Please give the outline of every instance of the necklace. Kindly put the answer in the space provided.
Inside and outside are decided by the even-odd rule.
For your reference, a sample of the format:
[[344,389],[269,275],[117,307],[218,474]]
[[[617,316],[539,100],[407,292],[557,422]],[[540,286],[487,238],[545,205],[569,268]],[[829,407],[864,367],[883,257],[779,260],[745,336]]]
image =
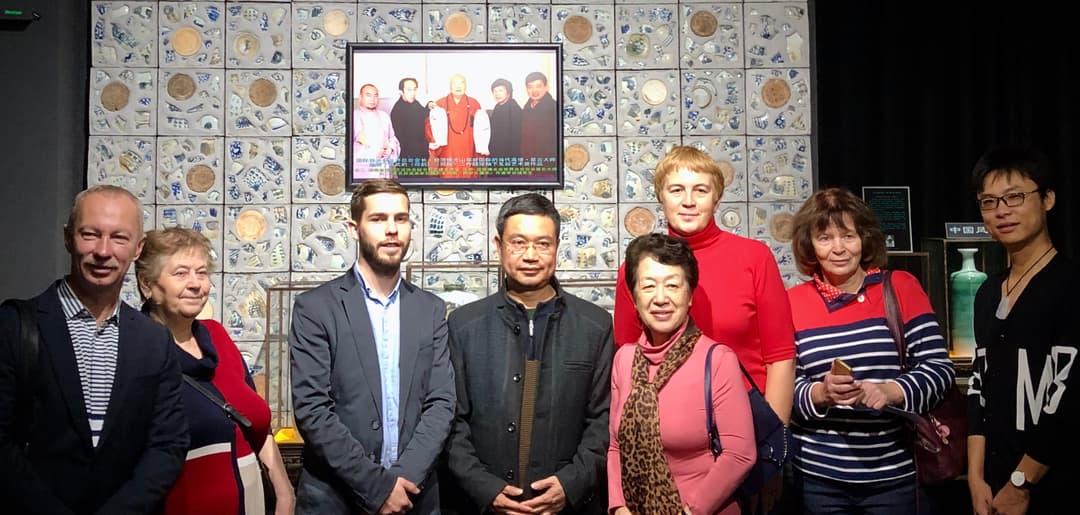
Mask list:
[[[463,95],[465,102],[465,110],[466,112],[464,124],[460,130],[455,128],[450,116],[449,109],[447,109],[447,114],[448,126],[452,132],[459,135],[463,134],[468,127],[471,117],[469,113],[471,107],[468,95]],[[452,104],[453,100],[451,95],[447,95],[447,107],[449,108]]]
[[1010,288],[1009,283],[1009,276],[1006,276],[1005,284],[1006,294],[1002,297],[996,310],[995,315],[998,319],[1004,320],[1007,316],[1010,308],[1009,303],[1009,297],[1014,290],[1018,287],[1029,272],[1043,260],[1050,252],[1054,250],[1054,246],[1052,244],[1048,249],[1041,254],[1021,275],[1015,283]]

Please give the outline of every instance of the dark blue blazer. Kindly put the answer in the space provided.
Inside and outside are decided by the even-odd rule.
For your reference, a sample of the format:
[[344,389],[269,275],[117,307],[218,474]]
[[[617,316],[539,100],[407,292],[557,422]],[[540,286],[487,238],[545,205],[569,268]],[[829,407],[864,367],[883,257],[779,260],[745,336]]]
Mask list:
[[400,287],[400,330],[399,457],[388,470],[380,465],[383,441],[382,422],[382,392],[379,361],[371,321],[354,268],[343,275],[296,297],[289,336],[293,403],[297,426],[305,443],[303,453],[303,468],[296,491],[296,515],[347,515],[359,512],[375,514],[392,490],[399,476],[410,480],[422,490],[411,498],[414,507],[409,513],[426,514],[439,512],[439,491],[435,466],[450,430],[456,402],[453,372],[449,360],[445,303],[436,296],[402,280]]
[[41,339],[33,387],[33,413],[28,441],[25,446],[14,437],[15,429],[27,421],[15,420],[16,382],[15,372],[19,357],[20,327],[14,309],[0,309],[0,469],[5,473],[0,485],[0,505],[3,511],[13,513],[99,513],[116,514],[161,512],[164,498],[180,472],[188,444],[187,424],[181,401],[181,374],[175,354],[177,347],[166,328],[121,302],[117,367],[108,409],[98,447],[93,447],[75,355],[57,292],[58,281],[32,301],[36,306]]

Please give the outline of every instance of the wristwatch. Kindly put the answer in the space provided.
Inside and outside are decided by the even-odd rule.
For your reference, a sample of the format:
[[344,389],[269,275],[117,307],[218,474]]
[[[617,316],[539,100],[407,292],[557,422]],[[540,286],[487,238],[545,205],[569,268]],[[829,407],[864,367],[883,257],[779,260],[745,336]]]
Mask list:
[[1034,484],[1028,481],[1024,472],[1020,470],[1014,470],[1010,476],[1010,483],[1014,486],[1021,489],[1027,489]]

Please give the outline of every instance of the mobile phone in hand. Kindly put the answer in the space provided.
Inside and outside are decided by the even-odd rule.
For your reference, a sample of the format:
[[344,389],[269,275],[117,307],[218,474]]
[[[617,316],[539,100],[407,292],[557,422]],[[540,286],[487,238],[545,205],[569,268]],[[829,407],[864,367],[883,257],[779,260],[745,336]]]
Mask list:
[[841,359],[836,358],[832,362],[830,373],[834,375],[845,375],[849,376],[853,375],[853,371],[851,367]]

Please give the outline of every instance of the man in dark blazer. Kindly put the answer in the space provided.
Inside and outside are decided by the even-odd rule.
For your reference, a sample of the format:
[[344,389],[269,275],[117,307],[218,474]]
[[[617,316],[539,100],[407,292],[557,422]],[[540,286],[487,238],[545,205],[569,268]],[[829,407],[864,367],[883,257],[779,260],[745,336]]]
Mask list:
[[449,342],[455,375],[458,404],[447,450],[449,480],[444,483],[443,513],[541,513],[606,514],[607,500],[605,475],[613,350],[612,318],[608,312],[563,290],[554,276],[559,239],[560,216],[549,199],[532,192],[508,200],[499,211],[494,241],[506,281],[496,294],[454,310],[449,317]]
[[444,301],[400,279],[400,265],[411,241],[409,202],[404,188],[392,180],[372,179],[358,186],[352,197],[350,226],[361,247],[356,265],[344,275],[296,297],[290,334],[292,394],[297,426],[305,442],[302,473],[296,494],[298,514],[351,514],[432,513],[438,511],[438,482],[433,469],[447,437],[455,403],[453,372],[449,362]]
[[[173,354],[176,347],[167,329],[118,300],[127,268],[141,253],[143,233],[141,204],[130,192],[114,186],[97,186],[78,194],[64,232],[65,245],[71,257],[70,274],[30,301],[41,337],[29,382],[21,385],[17,373],[26,357],[19,318],[13,308],[0,311],[0,469],[5,472],[0,484],[0,512],[25,514],[156,513],[180,471],[188,443],[187,423],[181,402],[181,372]],[[29,395],[32,400],[29,416],[19,416],[17,408]]]

